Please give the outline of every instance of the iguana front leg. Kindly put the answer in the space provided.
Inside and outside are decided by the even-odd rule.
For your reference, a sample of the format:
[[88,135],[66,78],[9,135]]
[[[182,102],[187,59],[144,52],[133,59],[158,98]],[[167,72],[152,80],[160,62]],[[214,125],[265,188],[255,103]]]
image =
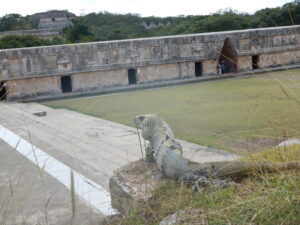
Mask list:
[[154,160],[154,154],[153,156],[154,153],[153,148],[149,145],[148,145],[145,151],[146,151],[146,161],[153,162]]

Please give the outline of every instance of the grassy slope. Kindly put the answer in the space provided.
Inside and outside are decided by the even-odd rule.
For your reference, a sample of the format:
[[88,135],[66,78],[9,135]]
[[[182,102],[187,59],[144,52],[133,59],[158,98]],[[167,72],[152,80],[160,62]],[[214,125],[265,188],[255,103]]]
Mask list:
[[285,137],[300,137],[300,117],[299,110],[300,104],[292,98],[300,99],[300,71],[296,70],[256,76],[251,78],[238,79],[188,85],[164,89],[139,91],[116,95],[105,96],[83,99],[76,99],[60,102],[51,102],[46,105],[56,108],[66,108],[95,116],[133,126],[132,119],[135,114],[146,114],[153,113],[161,115],[171,126],[175,133],[176,137],[197,143],[240,153],[247,150],[260,149],[263,145],[267,147]]
[[[241,181],[240,185],[218,190],[206,190],[200,193],[192,192],[190,187],[176,183],[170,183],[164,184],[156,190],[154,197],[146,204],[137,205],[130,215],[109,224],[128,225],[135,224],[156,224],[168,215],[172,214],[179,210],[188,208],[197,209],[201,209],[202,213],[195,213],[188,216],[184,220],[185,224],[206,224],[215,225],[232,224],[236,225],[263,224],[269,224],[296,225],[300,224],[300,175],[299,171],[279,171],[273,174],[262,173],[260,174],[253,174]],[[279,149],[271,149],[265,152],[255,154],[251,157],[255,161],[270,161],[275,162],[290,161],[300,161],[300,145]]]

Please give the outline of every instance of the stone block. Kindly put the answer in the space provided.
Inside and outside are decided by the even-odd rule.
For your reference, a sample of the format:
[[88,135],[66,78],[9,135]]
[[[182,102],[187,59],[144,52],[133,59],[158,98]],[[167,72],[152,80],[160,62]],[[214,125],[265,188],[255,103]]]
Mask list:
[[140,203],[146,202],[153,196],[153,192],[156,187],[161,183],[167,181],[162,176],[155,163],[147,162],[142,160],[138,160],[128,164],[114,172],[114,175],[110,178],[109,185],[110,192],[111,194],[112,206],[116,209],[122,214],[127,214],[131,208],[135,206]]
[[196,225],[194,224],[201,225],[205,225],[209,224],[207,220],[206,222],[205,216],[201,216],[202,213],[203,215],[203,211],[202,209],[198,209],[186,208],[187,209],[177,211],[177,212],[164,218],[159,224],[160,225],[175,225],[179,224],[190,225]]

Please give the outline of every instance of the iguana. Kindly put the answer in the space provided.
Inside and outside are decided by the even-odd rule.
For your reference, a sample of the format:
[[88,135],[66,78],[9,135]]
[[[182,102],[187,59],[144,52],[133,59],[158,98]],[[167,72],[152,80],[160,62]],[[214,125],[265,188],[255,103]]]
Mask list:
[[284,163],[251,162],[237,160],[233,161],[227,161],[204,163],[197,163],[187,159],[182,156],[182,148],[179,142],[175,138],[173,133],[170,127],[160,116],[152,114],[135,116],[133,121],[136,123],[137,127],[141,129],[141,134],[144,139],[149,141],[149,145],[146,149],[146,160],[150,161],[154,160],[162,174],[167,178],[183,181],[196,181],[198,180],[203,181],[203,177],[210,177],[216,179],[227,177],[236,177],[239,175],[244,175],[251,172],[258,171],[270,171],[286,169],[300,169],[300,165],[298,162]]

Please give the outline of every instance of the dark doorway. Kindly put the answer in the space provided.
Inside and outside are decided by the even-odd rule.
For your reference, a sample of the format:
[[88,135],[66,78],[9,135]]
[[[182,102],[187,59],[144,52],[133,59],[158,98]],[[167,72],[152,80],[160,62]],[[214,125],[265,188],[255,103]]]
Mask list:
[[252,55],[252,69],[254,70],[260,68],[258,66],[259,60],[259,56],[258,55],[254,55],[253,57]]
[[135,69],[129,69],[128,72],[128,81],[129,85],[136,84],[137,84],[136,73],[137,75],[137,70]]
[[202,62],[195,62],[195,76],[198,77],[202,76]]
[[224,73],[233,73],[237,72],[237,54],[235,49],[230,39],[231,38],[226,38],[224,42],[223,48],[222,48],[219,59],[219,63],[220,65],[223,64],[224,66]]
[[61,88],[63,93],[67,93],[72,92],[72,86],[71,77],[69,76],[62,76],[61,79]]
[[0,101],[7,100],[7,91],[5,86],[6,82],[2,81],[0,83]]

